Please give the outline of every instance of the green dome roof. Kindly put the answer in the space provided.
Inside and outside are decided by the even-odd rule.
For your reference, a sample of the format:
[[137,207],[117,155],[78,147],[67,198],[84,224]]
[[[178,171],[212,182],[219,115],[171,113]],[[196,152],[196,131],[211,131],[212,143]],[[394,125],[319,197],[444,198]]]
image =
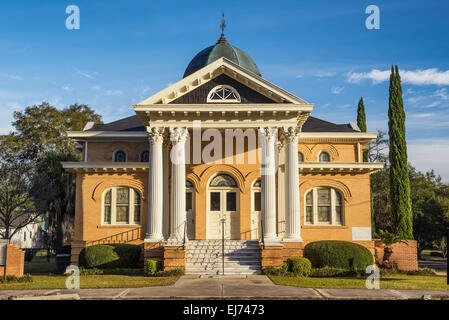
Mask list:
[[224,57],[246,69],[260,76],[261,76],[260,72],[257,66],[251,58],[243,51],[238,48],[233,46],[229,44],[223,34],[214,46],[211,46],[199,52],[191,61],[186,69],[184,74],[184,78],[200,69],[222,57]]

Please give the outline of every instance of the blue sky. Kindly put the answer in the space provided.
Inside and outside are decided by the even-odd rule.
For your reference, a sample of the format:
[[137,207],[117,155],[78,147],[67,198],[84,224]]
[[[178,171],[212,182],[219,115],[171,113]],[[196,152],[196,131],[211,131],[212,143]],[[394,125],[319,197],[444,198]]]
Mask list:
[[[355,122],[357,102],[360,96],[364,96],[369,132],[387,128],[388,88],[388,71],[392,64],[398,64],[402,74],[410,162],[421,170],[433,168],[449,182],[449,47],[449,2],[432,0],[360,1],[353,0],[325,1],[178,1],[38,0],[9,0],[0,3],[0,134],[10,132],[13,112],[45,100],[59,108],[78,102],[87,104],[101,114],[105,123],[133,114],[132,104],[144,99],[180,79],[188,63],[198,51],[215,43],[220,34],[221,12],[225,11],[227,27],[225,33],[229,42],[247,52],[257,64],[264,78],[315,105],[314,116],[337,123]],[[380,30],[369,30],[365,27],[366,7],[372,3],[380,8]],[[65,10],[68,5],[77,5],[80,9],[80,30],[66,30],[65,23],[67,16]]]

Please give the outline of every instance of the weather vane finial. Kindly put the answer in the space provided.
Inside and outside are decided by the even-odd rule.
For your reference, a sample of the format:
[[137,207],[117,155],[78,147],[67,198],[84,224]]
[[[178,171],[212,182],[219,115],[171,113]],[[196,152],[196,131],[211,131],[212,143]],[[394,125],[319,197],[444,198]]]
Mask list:
[[224,11],[222,14],[222,23],[221,21],[220,27],[222,30],[222,34],[224,34],[224,30],[226,27],[226,25],[224,17]]

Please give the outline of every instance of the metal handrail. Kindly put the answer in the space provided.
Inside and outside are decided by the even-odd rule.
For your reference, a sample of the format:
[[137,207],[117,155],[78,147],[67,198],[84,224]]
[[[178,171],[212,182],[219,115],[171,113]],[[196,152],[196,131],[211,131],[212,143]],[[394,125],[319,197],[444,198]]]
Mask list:
[[185,250],[186,236],[186,235],[187,219],[185,219],[184,223],[183,238],[183,243],[182,247],[184,251]]
[[225,262],[225,252],[224,248],[225,244],[224,245],[225,241],[224,237],[225,233],[225,218],[223,218],[221,219],[222,225],[222,273],[224,276],[225,272],[225,268],[224,270]]
[[[126,231],[119,233],[106,237],[99,239],[86,242],[86,246],[90,246],[95,244],[116,243],[116,242],[120,243],[124,243],[136,240],[140,238],[140,234],[143,228],[142,226],[137,228]],[[138,230],[136,238],[134,238],[134,232]],[[131,232],[131,239],[129,239],[129,235]],[[124,235],[126,235],[126,239],[124,239]],[[115,240],[111,239],[115,238]]]

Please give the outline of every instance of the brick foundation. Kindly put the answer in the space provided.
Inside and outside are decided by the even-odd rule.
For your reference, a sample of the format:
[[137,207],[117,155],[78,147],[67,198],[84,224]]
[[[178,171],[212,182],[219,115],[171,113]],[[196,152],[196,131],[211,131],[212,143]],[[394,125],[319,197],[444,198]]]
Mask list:
[[164,247],[165,243],[163,242],[144,242],[143,246],[144,254],[144,259],[156,258],[160,258],[160,259],[164,258]]
[[[408,240],[407,244],[403,243],[397,243],[392,246],[393,251],[391,256],[390,261],[397,264],[398,269],[408,271],[414,271],[418,270],[418,263],[417,240]],[[379,240],[375,240],[375,252],[376,264],[381,264],[383,258],[385,245]]]
[[278,245],[274,246],[265,245],[264,249],[261,245],[260,249],[261,259],[261,264],[262,268],[271,266],[276,267],[281,267],[284,261],[283,247],[282,245]]
[[186,265],[186,250],[181,246],[164,246],[163,248],[164,270],[183,269],[185,269]]
[[[12,245],[8,243],[6,250],[6,266],[0,266],[0,276],[7,275],[13,275],[19,277],[23,276],[24,272],[24,261],[25,253],[23,250],[19,249]],[[6,268],[6,273],[4,272]]]

